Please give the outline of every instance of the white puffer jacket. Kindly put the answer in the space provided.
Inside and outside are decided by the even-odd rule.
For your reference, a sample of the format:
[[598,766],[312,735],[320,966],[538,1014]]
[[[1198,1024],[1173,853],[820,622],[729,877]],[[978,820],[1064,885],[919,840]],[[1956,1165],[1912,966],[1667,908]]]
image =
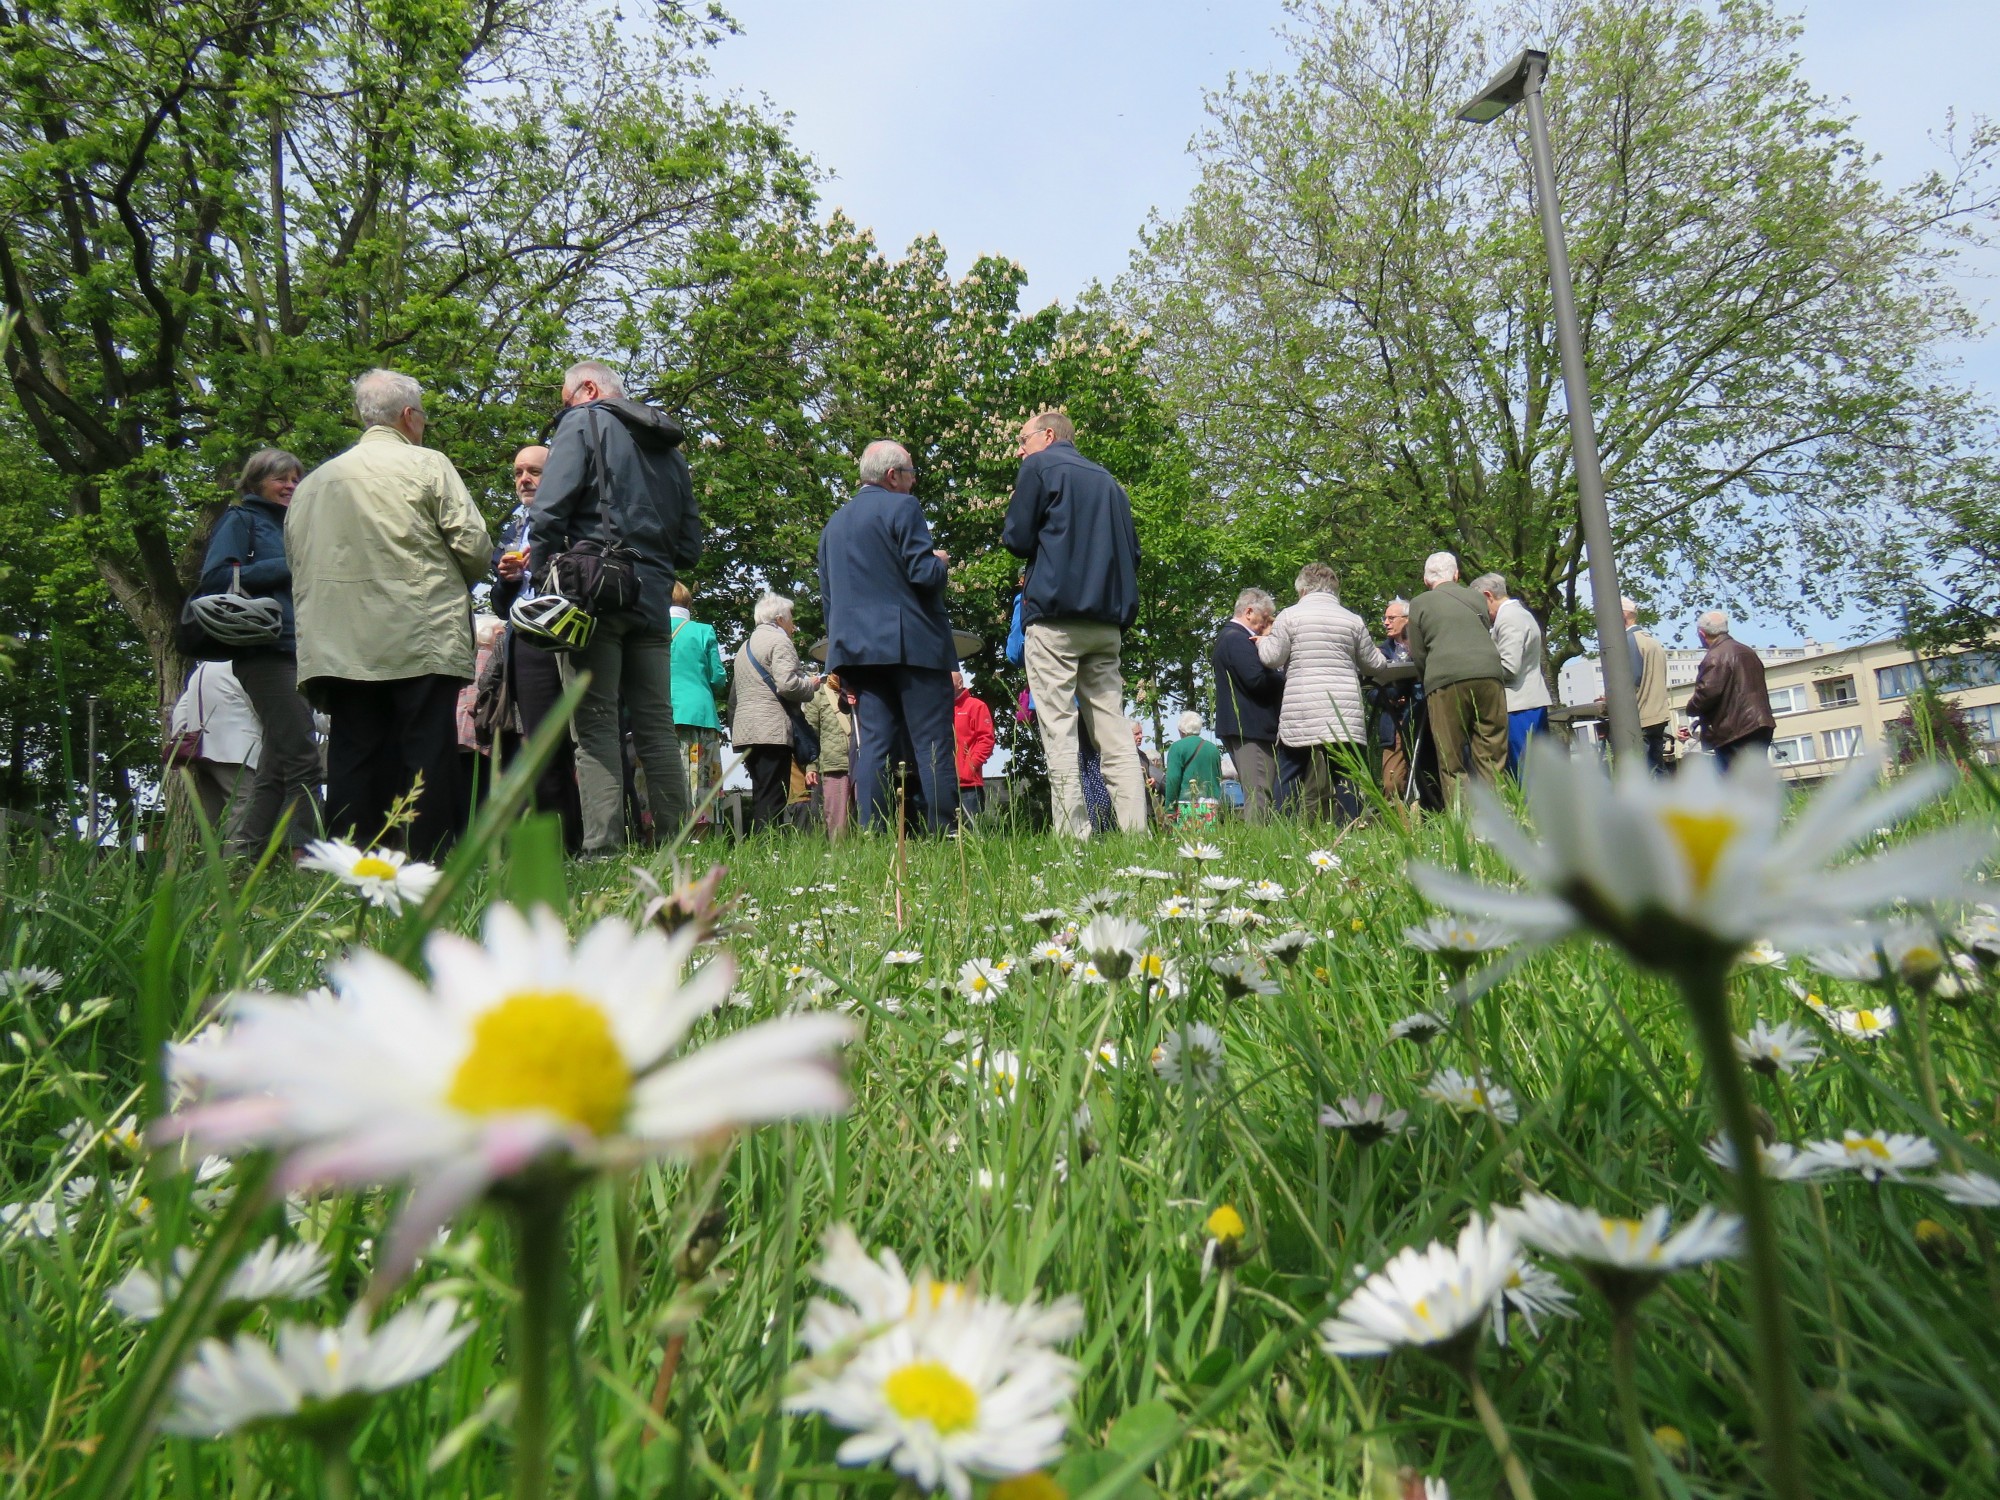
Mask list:
[[1359,616],[1346,609],[1333,594],[1315,592],[1279,613],[1270,632],[1258,641],[1259,656],[1266,665],[1285,669],[1286,679],[1279,720],[1279,743],[1296,747],[1333,742],[1365,744],[1369,734],[1369,716],[1362,697],[1361,673],[1387,678],[1413,675],[1412,668],[1392,666],[1375,644]]

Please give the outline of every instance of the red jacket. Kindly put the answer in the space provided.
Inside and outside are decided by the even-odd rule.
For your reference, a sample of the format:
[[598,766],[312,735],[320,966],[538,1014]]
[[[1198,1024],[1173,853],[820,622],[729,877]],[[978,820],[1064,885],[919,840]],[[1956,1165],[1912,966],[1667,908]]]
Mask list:
[[983,785],[983,767],[994,751],[996,742],[994,722],[990,708],[967,688],[956,693],[953,713],[959,786],[974,787]]

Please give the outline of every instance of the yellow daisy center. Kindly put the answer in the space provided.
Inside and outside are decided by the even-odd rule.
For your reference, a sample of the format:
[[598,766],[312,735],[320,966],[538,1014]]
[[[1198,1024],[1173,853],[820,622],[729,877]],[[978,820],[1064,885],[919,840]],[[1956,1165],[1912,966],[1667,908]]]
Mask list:
[[1063,1485],[1045,1472],[1033,1471],[999,1481],[987,1491],[988,1500],[1069,1500],[1069,1492]]
[[1858,1011],[1855,1019],[1857,1028],[1864,1031],[1877,1029],[1879,1022],[1875,1013],[1871,1010],[1865,1009]]
[[1892,1154],[1883,1142],[1871,1136],[1848,1142],[1848,1151],[1865,1153],[1881,1160],[1888,1160]]
[[1705,893],[1724,852],[1739,829],[1738,820],[1726,813],[1706,813],[1672,810],[1664,814],[1665,825],[1676,841],[1692,875],[1696,893]]
[[930,1310],[935,1310],[948,1300],[957,1301],[962,1295],[963,1289],[961,1284],[953,1282],[929,1281],[912,1287],[906,1315],[914,1315],[919,1309],[920,1301],[927,1301]]
[[883,1393],[893,1411],[907,1421],[926,1421],[943,1437],[972,1427],[978,1415],[978,1398],[974,1389],[949,1368],[938,1362],[921,1362],[896,1369],[884,1382]]
[[632,1082],[630,1069],[601,1008],[572,991],[518,991],[479,1017],[473,1026],[473,1044],[454,1076],[446,1100],[452,1107],[477,1115],[544,1109],[601,1137],[614,1131],[623,1118]]
[[1427,1327],[1433,1323],[1432,1314],[1428,1299],[1418,1299],[1412,1305],[1411,1311],[1418,1321]]
[[1240,1240],[1246,1235],[1246,1225],[1238,1212],[1231,1205],[1225,1204],[1220,1206],[1207,1218],[1206,1227],[1210,1235],[1218,1241],[1231,1242]]
[[355,878],[394,880],[398,874],[397,867],[386,859],[372,854],[360,857],[352,866],[352,873]]

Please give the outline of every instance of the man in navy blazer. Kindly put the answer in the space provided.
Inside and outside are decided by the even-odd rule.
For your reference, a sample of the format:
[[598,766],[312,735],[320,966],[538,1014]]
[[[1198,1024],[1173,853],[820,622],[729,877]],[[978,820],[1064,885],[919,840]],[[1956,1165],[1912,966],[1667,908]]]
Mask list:
[[890,758],[900,749],[913,761],[928,827],[938,832],[955,821],[957,806],[951,675],[957,664],[952,629],[943,604],[949,557],[937,548],[913,491],[915,470],[905,447],[882,439],[867,445],[860,462],[861,489],[826,522],[817,553],[828,644],[827,667],[854,696],[858,748],[851,775],[862,828],[894,823],[895,803]]
[[1256,642],[1270,628],[1278,611],[1269,592],[1255,587],[1240,591],[1233,616],[1221,625],[1210,655],[1215,676],[1215,729],[1235,764],[1245,796],[1245,815],[1250,822],[1267,822],[1274,807],[1278,777],[1275,747],[1285,680],[1283,670],[1263,664]]

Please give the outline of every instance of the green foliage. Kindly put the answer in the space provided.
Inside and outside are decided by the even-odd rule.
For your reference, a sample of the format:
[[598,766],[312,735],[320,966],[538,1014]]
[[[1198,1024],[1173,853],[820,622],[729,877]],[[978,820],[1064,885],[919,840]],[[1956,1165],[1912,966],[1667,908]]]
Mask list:
[[1938,271],[1991,204],[1995,138],[1977,137],[1960,173],[1896,193],[1881,187],[1844,121],[1801,78],[1793,25],[1763,0],[1711,6],[1680,0],[1544,8],[1463,0],[1296,0],[1291,72],[1239,80],[1214,99],[1200,185],[1180,217],[1156,224],[1120,295],[1157,338],[1155,362],[1218,504],[1264,534],[1273,557],[1316,552],[1338,565],[1357,601],[1410,590],[1426,552],[1449,547],[1472,573],[1496,568],[1545,619],[1559,661],[1589,632],[1573,471],[1522,110],[1481,128],[1453,117],[1527,37],[1553,55],[1547,105],[1620,565],[1641,598],[1692,580],[1782,612],[1829,606],[1853,572],[1853,537],[1925,498],[1918,472],[1937,477],[1955,400],[1935,386],[1930,353],[1974,324]]

